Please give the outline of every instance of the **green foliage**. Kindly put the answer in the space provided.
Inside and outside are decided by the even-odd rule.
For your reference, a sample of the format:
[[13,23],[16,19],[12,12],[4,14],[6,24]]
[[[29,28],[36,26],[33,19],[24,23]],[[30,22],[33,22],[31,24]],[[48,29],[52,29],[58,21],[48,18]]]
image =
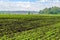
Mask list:
[[60,31],[60,16],[56,16],[50,15],[51,16],[45,15],[5,15],[7,14],[3,15],[1,13],[0,18],[0,40],[59,40],[60,34],[59,29]]
[[39,14],[60,14],[60,8],[58,7],[53,7],[49,8],[45,8],[45,9],[40,11]]

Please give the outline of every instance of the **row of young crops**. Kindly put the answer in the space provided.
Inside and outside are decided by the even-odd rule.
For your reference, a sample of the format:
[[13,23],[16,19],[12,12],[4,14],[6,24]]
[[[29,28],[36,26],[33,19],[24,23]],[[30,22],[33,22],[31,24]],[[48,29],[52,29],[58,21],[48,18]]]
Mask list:
[[[21,33],[17,33],[17,36],[15,33],[15,37],[12,39],[20,40],[18,39],[25,40],[59,40],[60,38],[60,31],[59,33],[60,28],[59,30],[60,27],[56,25],[54,26],[47,26],[41,27],[34,29],[26,31]],[[49,27],[49,28],[48,29],[48,27]]]
[[[59,35],[59,31],[58,27],[54,26],[54,24],[60,23],[60,16],[40,16],[34,15],[36,16],[32,15],[34,16],[28,15],[26,16],[18,16],[20,17],[16,16],[17,18],[9,16],[11,17],[9,19],[8,17],[2,18],[0,16],[0,38],[3,40],[8,40],[9,37],[11,40],[15,39],[13,40],[22,40],[22,39],[26,40],[24,39],[29,40],[34,40],[32,39],[36,40],[40,39],[43,40],[47,39],[51,39],[52,36],[52,40],[54,37],[54,40],[57,35],[58,38],[55,39],[59,39],[59,38],[58,33]],[[51,25],[52,25],[52,26],[51,27]]]

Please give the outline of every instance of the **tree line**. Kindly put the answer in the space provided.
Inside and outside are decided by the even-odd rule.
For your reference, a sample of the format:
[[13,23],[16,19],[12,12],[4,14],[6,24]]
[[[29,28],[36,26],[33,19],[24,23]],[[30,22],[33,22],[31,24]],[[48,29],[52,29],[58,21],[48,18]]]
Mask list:
[[52,7],[50,8],[46,8],[42,10],[39,11],[39,14],[60,14],[60,8],[58,7]]

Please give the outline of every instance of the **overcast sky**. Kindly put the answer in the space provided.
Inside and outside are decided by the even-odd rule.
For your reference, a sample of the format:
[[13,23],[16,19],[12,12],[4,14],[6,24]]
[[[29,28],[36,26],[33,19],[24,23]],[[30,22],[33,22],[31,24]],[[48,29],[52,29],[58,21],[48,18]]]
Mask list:
[[47,7],[48,8],[54,6],[60,7],[59,3],[60,5],[60,0],[0,0],[0,11],[20,11],[24,10],[25,11],[38,11],[43,9]]

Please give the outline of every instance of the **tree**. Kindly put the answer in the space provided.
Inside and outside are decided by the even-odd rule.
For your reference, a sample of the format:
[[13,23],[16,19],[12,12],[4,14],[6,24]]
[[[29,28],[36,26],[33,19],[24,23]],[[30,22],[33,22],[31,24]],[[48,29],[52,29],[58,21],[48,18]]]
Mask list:
[[50,8],[46,8],[42,10],[39,11],[39,14],[59,14],[60,12],[60,8],[58,7],[52,7]]
[[30,14],[30,11],[28,11],[28,14]]

